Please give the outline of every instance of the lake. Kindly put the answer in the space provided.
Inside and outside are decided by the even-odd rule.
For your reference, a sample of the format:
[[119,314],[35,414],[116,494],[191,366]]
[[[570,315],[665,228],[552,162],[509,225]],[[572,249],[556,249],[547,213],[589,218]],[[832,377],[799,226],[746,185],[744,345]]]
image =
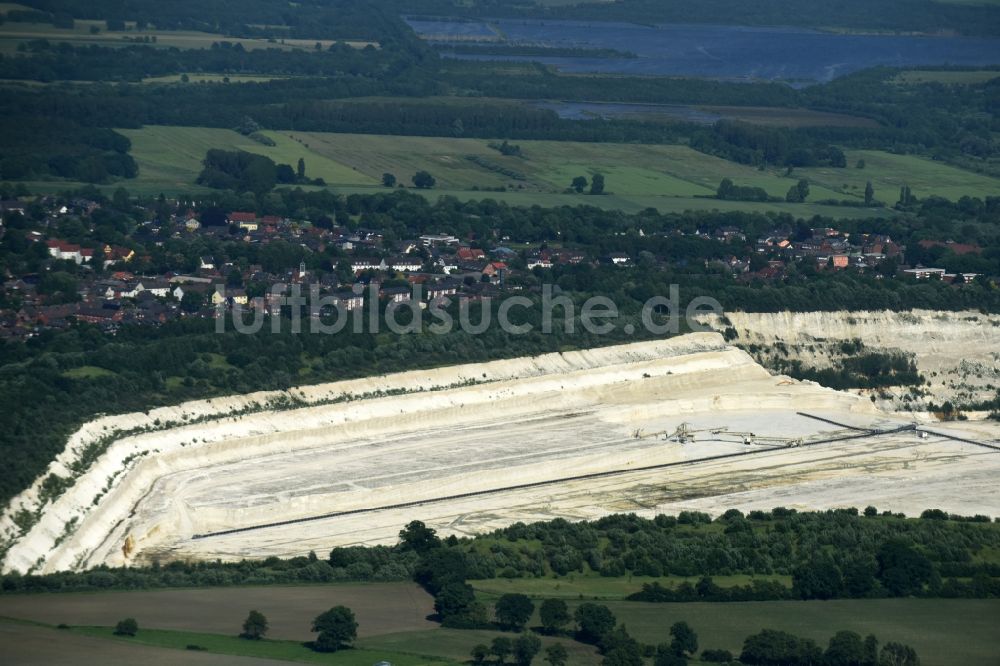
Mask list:
[[568,72],[616,73],[634,75],[670,75],[745,80],[779,80],[793,82],[823,82],[872,66],[960,65],[973,66],[1000,64],[1000,39],[992,38],[838,34],[803,29],[704,25],[676,25],[644,26],[632,24],[567,21],[502,19],[479,22],[457,22],[408,18],[407,22],[421,37],[440,43],[504,39],[507,43],[562,47],[619,49],[637,54],[638,59],[460,55],[454,57],[495,60],[538,61]]

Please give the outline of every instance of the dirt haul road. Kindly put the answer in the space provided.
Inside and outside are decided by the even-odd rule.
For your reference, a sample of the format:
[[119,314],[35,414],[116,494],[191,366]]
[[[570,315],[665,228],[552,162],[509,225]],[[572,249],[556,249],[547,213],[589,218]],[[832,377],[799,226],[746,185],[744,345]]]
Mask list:
[[[261,395],[195,403],[125,418],[130,425],[153,418],[176,419],[178,410],[198,423],[157,429],[117,440],[72,488],[41,512],[41,520],[7,550],[4,569],[51,571],[174,558],[235,558],[297,555],[338,545],[392,543],[405,522],[418,518],[446,534],[473,534],[523,520],[594,518],[612,512],[633,511],[649,515],[692,507],[715,513],[731,508],[876,506],[912,514],[930,506],[958,513],[1000,514],[1000,497],[992,480],[1000,470],[1000,451],[907,430],[881,436],[845,427],[894,429],[909,423],[876,410],[870,400],[769,374],[744,352],[726,345],[719,335],[706,333],[653,342],[385,376],[295,390],[296,409],[251,411],[276,396]],[[975,422],[949,431],[986,442],[1000,435],[996,424]],[[86,440],[83,434],[52,467],[65,470]],[[691,435],[668,437],[684,425]],[[843,426],[797,414],[821,415]],[[31,507],[31,490],[19,500]]]

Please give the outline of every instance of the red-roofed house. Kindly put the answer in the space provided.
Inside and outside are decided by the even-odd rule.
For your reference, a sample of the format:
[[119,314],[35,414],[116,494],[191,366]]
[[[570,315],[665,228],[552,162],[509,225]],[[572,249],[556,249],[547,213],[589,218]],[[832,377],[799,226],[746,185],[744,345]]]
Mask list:
[[232,212],[228,217],[228,222],[231,224],[236,224],[242,229],[250,231],[256,231],[258,228],[258,220],[256,214],[251,212]]
[[482,269],[482,275],[488,277],[491,281],[496,282],[502,279],[503,272],[507,270],[507,264],[503,262],[491,262]]
[[485,252],[481,249],[466,247],[461,247],[457,252],[457,258],[462,261],[473,261],[485,258]]

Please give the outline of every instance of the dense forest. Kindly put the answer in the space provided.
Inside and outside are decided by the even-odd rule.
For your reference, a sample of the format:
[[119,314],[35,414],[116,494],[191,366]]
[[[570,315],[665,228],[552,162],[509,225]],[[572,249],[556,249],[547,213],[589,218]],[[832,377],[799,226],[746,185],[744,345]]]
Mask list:
[[106,128],[81,126],[71,119],[53,116],[43,118],[29,115],[18,117],[18,123],[0,122],[0,143],[4,148],[0,161],[0,178],[7,180],[19,180],[42,176],[49,176],[94,183],[106,183],[115,180],[134,178],[138,173],[138,167],[129,152],[132,143],[125,136]]

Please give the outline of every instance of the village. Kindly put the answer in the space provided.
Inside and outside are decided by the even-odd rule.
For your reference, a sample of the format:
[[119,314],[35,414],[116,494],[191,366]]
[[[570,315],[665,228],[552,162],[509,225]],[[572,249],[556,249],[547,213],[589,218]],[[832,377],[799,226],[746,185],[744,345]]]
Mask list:
[[[42,197],[32,200],[11,199],[0,202],[4,222],[0,237],[35,259],[20,273],[6,266],[0,303],[0,338],[21,339],[84,322],[113,335],[123,325],[159,325],[182,318],[214,318],[221,309],[239,306],[270,314],[280,310],[283,285],[315,285],[344,311],[364,308],[365,298],[377,292],[380,300],[397,303],[413,298],[415,285],[424,301],[454,296],[476,301],[512,292],[536,290],[554,265],[616,266],[624,270],[641,263],[669,264],[666,259],[643,252],[633,255],[562,243],[526,243],[496,232],[490,238],[460,237],[442,233],[425,234],[411,239],[393,240],[379,229],[298,219],[240,211],[228,212],[220,225],[200,220],[193,202],[159,201],[132,210],[142,221],[119,243],[100,242],[94,222],[109,204],[83,198]],[[715,258],[704,259],[705,269],[729,273],[735,282],[778,281],[806,266],[817,271],[855,271],[889,279],[942,281],[958,285],[996,278],[972,273],[951,273],[940,267],[904,264],[906,248],[887,235],[842,233],[829,227],[810,228],[810,237],[786,224],[750,241],[739,227],[698,228],[692,235],[718,244]],[[236,243],[258,248],[280,247],[267,263],[249,263],[225,253],[163,256],[165,247],[217,247]],[[939,247],[959,255],[982,253],[978,245],[921,240],[923,250]],[[60,231],[75,230],[73,242]],[[681,230],[660,233],[682,238]]]

